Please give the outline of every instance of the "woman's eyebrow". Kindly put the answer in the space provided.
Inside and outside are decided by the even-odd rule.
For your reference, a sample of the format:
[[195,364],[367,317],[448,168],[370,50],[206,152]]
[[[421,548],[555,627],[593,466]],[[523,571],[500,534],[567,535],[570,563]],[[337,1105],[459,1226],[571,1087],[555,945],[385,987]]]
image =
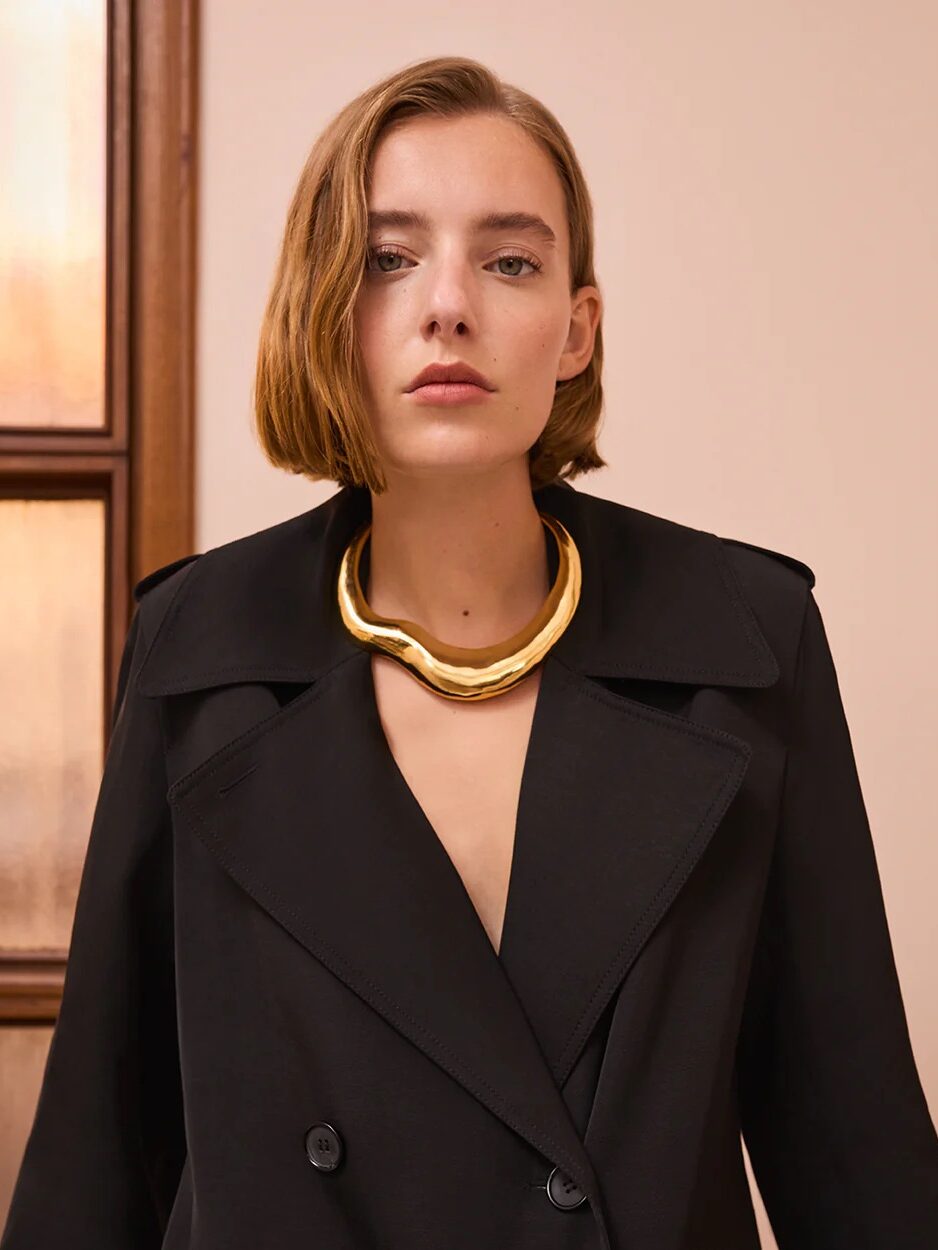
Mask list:
[[[523,211],[506,212],[489,212],[472,219],[469,224],[472,230],[479,233],[502,231],[522,231],[538,237],[545,246],[556,247],[556,234],[539,215]],[[376,230],[389,227],[408,228],[430,232],[432,224],[426,214],[417,211],[389,209],[368,211],[368,230]]]

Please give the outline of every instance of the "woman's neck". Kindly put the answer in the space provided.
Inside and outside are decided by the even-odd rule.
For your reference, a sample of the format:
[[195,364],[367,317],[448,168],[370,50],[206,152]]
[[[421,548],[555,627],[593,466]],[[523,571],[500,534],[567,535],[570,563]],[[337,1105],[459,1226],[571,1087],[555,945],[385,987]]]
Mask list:
[[362,585],[369,607],[379,615],[413,621],[439,640],[457,646],[476,647],[494,644],[522,629],[536,613],[549,593],[554,565],[551,561],[553,539],[539,517],[526,469],[523,479],[506,474],[483,477],[437,477],[432,480],[397,479],[383,495],[372,494],[372,531],[363,555]]

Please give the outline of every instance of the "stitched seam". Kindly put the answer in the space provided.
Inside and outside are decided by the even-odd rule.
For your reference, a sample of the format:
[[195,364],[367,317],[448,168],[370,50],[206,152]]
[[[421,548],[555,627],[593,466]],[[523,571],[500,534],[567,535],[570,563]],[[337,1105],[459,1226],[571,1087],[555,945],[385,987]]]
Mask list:
[[743,592],[739,579],[718,538],[714,536],[717,540],[713,550],[724,584],[730,596],[735,611],[743,626],[751,645],[755,651],[762,655],[768,650],[777,678],[780,674],[777,659],[762,636],[752,609]]
[[[142,671],[146,667],[157,641],[167,627],[171,617],[177,612],[183,590],[189,585],[193,571],[202,568],[202,562],[199,558],[185,565],[178,572],[185,570],[185,576],[180,578],[180,583],[177,587],[151,639],[138,672]],[[141,609],[145,599],[145,595],[141,600]]]
[[[721,748],[742,750],[747,756],[751,754],[751,747],[746,741],[722,729],[692,721],[675,713],[659,708],[652,710],[627,696],[610,692],[588,678],[581,693],[635,718],[647,721],[696,739],[712,743]],[[553,651],[547,657],[576,676],[582,677],[581,673]]]

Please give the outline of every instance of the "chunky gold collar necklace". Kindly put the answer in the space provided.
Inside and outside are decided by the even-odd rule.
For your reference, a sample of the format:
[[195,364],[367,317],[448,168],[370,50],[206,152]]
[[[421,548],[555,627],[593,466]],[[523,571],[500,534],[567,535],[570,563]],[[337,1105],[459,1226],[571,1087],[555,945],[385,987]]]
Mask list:
[[371,531],[371,521],[365,522],[351,539],[342,557],[337,584],[339,609],[346,629],[364,648],[386,655],[400,663],[414,678],[443,697],[462,700],[486,699],[505,693],[524,679],[545,657],[567,628],[579,601],[581,586],[581,564],[578,551],[570,534],[560,521],[539,509],[540,519],[556,540],[558,567],[554,583],[540,610],[524,628],[500,643],[476,649],[447,645],[410,620],[381,617],[369,608],[358,577],[361,555]]

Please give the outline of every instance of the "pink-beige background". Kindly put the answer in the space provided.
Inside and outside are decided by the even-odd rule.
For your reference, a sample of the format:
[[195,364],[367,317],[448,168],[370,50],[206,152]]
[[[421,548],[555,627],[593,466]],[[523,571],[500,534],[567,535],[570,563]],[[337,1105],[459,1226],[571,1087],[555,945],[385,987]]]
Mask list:
[[[197,399],[197,550],[202,550],[314,506],[334,491],[268,467],[252,434],[250,404],[258,329],[290,194],[309,146],[328,117],[362,88],[404,63],[442,53],[474,56],[544,100],[570,132],[591,186],[596,214],[598,275],[605,299],[606,407],[599,448],[611,466],[575,486],[702,528],[787,552],[810,564],[837,666],[873,833],[913,1045],[933,1116],[938,1115],[938,996],[936,992],[938,841],[932,804],[938,702],[936,536],[938,221],[938,6],[923,1],[679,0],[546,6],[533,0],[478,0],[470,6],[352,0],[336,5],[270,0],[262,5],[203,0]],[[756,1191],[764,1247],[775,1246]]]

